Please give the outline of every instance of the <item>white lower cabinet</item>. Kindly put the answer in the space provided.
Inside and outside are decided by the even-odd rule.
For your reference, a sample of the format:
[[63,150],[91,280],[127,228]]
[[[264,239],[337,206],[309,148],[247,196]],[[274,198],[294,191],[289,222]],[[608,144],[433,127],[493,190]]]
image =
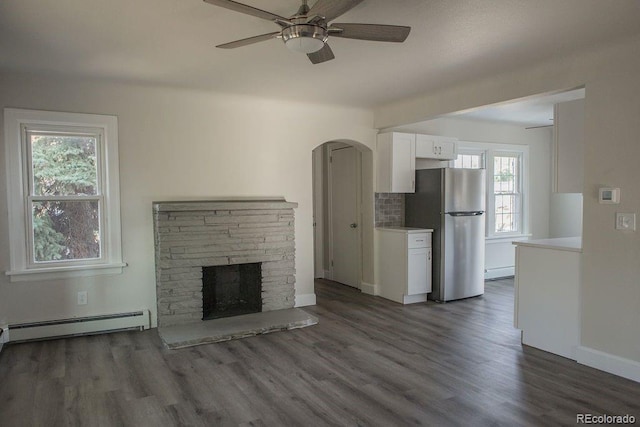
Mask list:
[[431,238],[433,230],[401,227],[376,228],[377,263],[377,279],[379,290],[378,294],[383,297],[399,303],[406,304],[426,301],[427,295],[432,290],[432,255]]
[[576,360],[576,351],[580,343],[580,281],[581,259],[581,239],[576,237],[514,242],[516,251],[514,326],[522,331],[522,343],[555,354],[571,359]]

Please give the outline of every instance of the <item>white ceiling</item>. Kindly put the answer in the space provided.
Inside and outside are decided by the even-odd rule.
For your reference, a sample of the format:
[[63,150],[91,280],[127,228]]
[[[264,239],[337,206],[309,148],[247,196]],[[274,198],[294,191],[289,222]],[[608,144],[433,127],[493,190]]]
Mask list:
[[[412,31],[404,44],[371,42],[334,38],[329,41],[337,59],[313,66],[305,56],[289,51],[276,39],[232,50],[215,49],[215,45],[279,29],[273,23],[194,0],[54,0],[1,0],[0,5],[0,71],[31,72],[171,86],[365,107],[369,107],[473,79],[529,65],[545,59],[640,34],[640,0],[366,0],[335,21],[411,25]],[[293,14],[299,6],[298,0],[242,0],[247,4],[285,16]]]
[[583,88],[549,95],[539,96],[523,100],[520,100],[482,107],[477,109],[455,113],[449,116],[488,121],[504,122],[527,127],[553,126],[554,104],[584,98],[585,96],[585,91]]

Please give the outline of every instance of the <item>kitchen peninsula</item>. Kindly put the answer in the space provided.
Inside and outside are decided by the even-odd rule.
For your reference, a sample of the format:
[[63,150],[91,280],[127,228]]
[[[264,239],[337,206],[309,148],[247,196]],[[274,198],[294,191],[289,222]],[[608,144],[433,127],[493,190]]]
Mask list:
[[580,274],[582,243],[580,236],[564,238],[544,239],[512,242],[516,246],[514,326],[522,331],[522,343],[575,360],[576,347],[580,345],[580,288],[581,278]]

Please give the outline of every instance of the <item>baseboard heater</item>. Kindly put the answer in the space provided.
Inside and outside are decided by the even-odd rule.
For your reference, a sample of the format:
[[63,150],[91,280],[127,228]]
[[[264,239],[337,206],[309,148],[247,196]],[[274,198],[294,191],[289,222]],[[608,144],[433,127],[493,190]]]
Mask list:
[[8,332],[9,337],[8,342],[15,342],[75,336],[136,329],[141,330],[150,328],[150,315],[149,310],[145,309],[140,311],[64,319],[36,322],[16,324],[10,324]]
[[485,270],[485,280],[489,280],[502,278],[507,277],[514,276],[515,272],[515,266],[506,266],[508,267],[493,268]]

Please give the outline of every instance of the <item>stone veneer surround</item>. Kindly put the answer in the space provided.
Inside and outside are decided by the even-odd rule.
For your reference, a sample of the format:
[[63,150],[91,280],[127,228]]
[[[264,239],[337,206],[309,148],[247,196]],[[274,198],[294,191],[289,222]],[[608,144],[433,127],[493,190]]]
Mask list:
[[153,202],[158,320],[159,327],[198,322],[202,320],[202,267],[262,262],[262,311],[266,311],[293,308],[295,300],[295,274],[294,209],[298,204],[279,200],[222,200],[216,201]]

